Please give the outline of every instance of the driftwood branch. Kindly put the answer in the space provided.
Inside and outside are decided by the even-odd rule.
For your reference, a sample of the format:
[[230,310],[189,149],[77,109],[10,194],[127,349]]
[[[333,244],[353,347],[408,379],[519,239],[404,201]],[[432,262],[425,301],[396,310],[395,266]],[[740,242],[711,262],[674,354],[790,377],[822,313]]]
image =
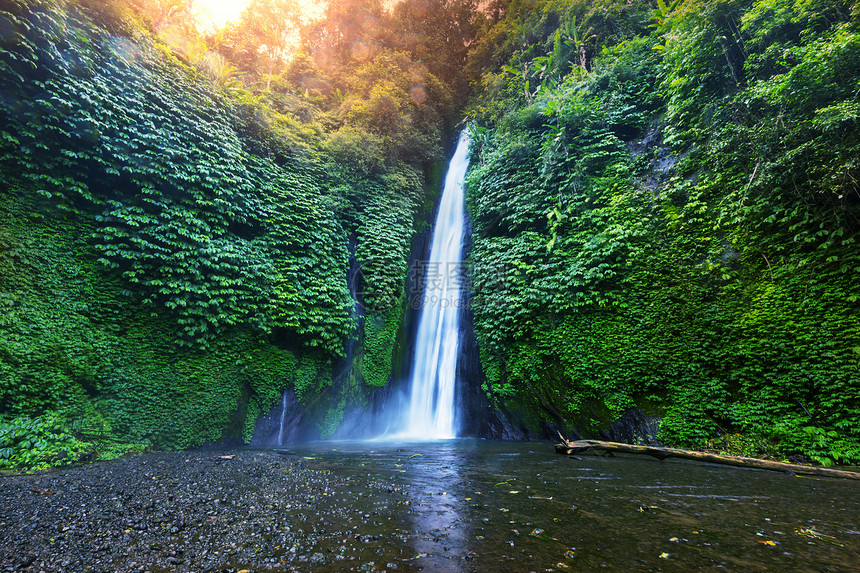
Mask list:
[[621,443],[593,440],[563,441],[555,446],[557,453],[570,455],[591,450],[601,450],[609,452],[617,452],[637,454],[646,454],[662,460],[670,457],[736,466],[792,473],[799,475],[806,475],[831,477],[860,480],[860,473],[846,471],[820,467],[807,466],[752,458],[729,456],[681,449],[627,444]]

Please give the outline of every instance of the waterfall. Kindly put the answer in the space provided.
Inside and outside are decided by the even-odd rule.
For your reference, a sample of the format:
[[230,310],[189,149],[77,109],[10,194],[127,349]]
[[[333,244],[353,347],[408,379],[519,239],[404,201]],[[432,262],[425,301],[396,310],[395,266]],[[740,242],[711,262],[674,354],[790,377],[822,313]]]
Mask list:
[[415,353],[410,378],[408,401],[401,413],[402,417],[398,436],[410,439],[442,439],[457,437],[457,427],[455,411],[456,373],[460,342],[459,321],[461,309],[461,278],[464,274],[462,260],[465,226],[465,202],[463,185],[468,167],[469,136],[464,129],[449,165],[439,206],[433,228],[429,259],[419,273],[423,278],[420,314],[416,338]]
[[282,398],[281,414],[278,435],[278,445],[283,445],[284,439],[284,430],[286,417],[287,407],[287,393],[286,389],[283,393]]

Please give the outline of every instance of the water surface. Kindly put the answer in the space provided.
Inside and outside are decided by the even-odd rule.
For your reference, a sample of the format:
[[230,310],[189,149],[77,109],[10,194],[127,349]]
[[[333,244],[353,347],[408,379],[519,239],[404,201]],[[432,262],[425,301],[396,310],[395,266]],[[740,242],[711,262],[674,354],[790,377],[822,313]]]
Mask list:
[[430,443],[318,443],[291,448],[305,465],[343,480],[318,506],[316,516],[307,515],[309,531],[337,532],[313,538],[318,563],[308,564],[315,571],[368,570],[481,571],[624,570],[683,571],[713,569],[737,571],[860,571],[860,501],[857,484],[846,480],[806,478],[763,471],[634,456],[599,457],[585,454],[578,459],[555,454],[551,444],[455,440]]

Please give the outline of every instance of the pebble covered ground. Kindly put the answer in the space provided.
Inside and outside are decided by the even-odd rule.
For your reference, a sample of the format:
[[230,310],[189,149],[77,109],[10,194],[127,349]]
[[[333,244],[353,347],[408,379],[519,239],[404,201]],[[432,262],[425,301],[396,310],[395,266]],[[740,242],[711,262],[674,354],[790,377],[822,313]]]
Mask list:
[[[330,470],[312,468],[313,461],[275,450],[262,451],[244,450],[237,452],[162,452],[32,476],[13,476],[0,479],[0,568],[5,571],[62,572],[97,571],[148,571],[155,573],[171,571],[326,571],[415,570],[413,562],[427,556],[415,553],[411,540],[417,532],[388,527],[392,507],[406,510],[410,504],[404,491],[386,479],[354,481],[350,476],[334,476]],[[372,498],[376,509],[356,510],[355,497]],[[234,455],[233,459],[222,459],[220,455]]]

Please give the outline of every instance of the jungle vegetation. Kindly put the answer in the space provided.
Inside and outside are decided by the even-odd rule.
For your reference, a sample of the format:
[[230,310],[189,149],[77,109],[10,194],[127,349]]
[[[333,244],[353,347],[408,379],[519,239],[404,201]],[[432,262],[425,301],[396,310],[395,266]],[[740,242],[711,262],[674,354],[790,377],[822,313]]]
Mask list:
[[332,1],[321,19],[306,21],[293,2],[252,0],[237,22],[215,31],[197,26],[189,3],[177,0],[2,0],[0,9],[0,465],[37,467],[146,448],[184,448],[227,439],[249,441],[256,420],[290,388],[314,421],[313,436],[333,436],[345,412],[387,382],[401,349],[407,269],[412,243],[432,214],[447,147],[463,117],[473,138],[467,203],[472,226],[473,318],[488,399],[536,432],[544,423],[593,436],[635,407],[661,420],[658,438],[665,444],[834,463],[860,462],[860,262],[857,245],[860,204],[860,4],[830,0],[494,0]]
[[476,163],[467,188],[474,229],[474,322],[487,378],[485,389],[497,403],[517,407],[535,419],[560,419],[592,436],[633,407],[660,418],[659,440],[684,447],[707,447],[780,458],[801,455],[824,463],[856,461],[860,455],[860,261],[857,244],[860,216],[860,4],[802,0],[552,1],[535,4],[515,1],[506,6],[470,52],[467,68],[477,86],[467,113],[473,118]]

